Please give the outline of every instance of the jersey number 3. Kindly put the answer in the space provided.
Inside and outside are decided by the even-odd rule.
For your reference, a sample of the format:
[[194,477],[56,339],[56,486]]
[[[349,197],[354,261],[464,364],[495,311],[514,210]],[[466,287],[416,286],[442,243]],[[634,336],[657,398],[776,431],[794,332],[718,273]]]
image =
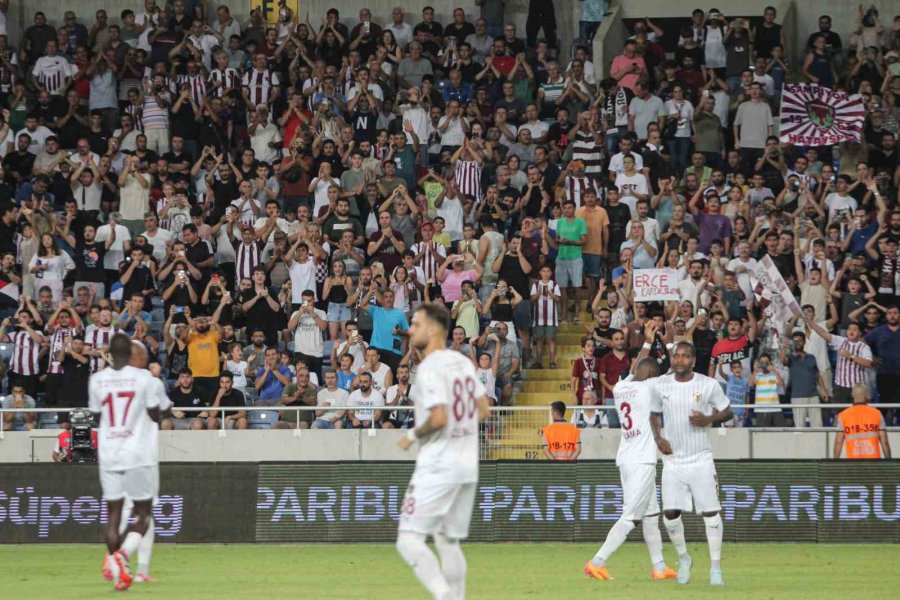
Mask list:
[[[128,416],[132,402],[135,396],[135,392],[131,391],[120,391],[115,394],[115,399],[123,399],[127,400],[123,411],[121,420],[118,424],[123,426],[127,421]],[[109,393],[100,404],[108,408],[109,421],[112,426],[117,426],[115,417],[116,411],[113,393]]]
[[467,416],[471,418],[476,412],[475,381],[470,377],[463,379],[455,379],[453,385],[452,391],[453,395],[453,411],[456,421],[460,421]]
[[631,417],[631,408],[630,403],[624,402],[620,405],[621,419],[622,423],[621,424],[623,429],[627,431],[633,427],[633,421]]

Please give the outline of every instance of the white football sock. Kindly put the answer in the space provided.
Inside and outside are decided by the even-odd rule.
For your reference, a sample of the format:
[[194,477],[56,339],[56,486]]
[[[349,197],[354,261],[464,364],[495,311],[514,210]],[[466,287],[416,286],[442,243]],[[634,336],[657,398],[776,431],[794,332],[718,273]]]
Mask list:
[[142,537],[138,549],[138,572],[145,576],[149,576],[149,566],[152,554],[153,545],[155,537],[155,529],[152,517],[146,533]]
[[134,504],[132,500],[126,497],[123,501],[120,523],[119,524],[119,533],[123,540],[128,528],[130,519],[133,512]]
[[642,520],[643,536],[649,552],[654,569],[658,572],[664,571],[666,567],[663,555],[663,545],[659,523],[658,515],[644,517]]
[[683,523],[680,516],[674,519],[670,520],[664,516],[663,520],[670,540],[679,556],[680,557],[687,555],[687,548],[685,538]]
[[426,545],[426,535],[402,530],[398,535],[396,546],[397,550],[401,556],[410,566],[419,580],[436,600],[450,600],[451,596],[450,588],[442,572],[436,556]]
[[633,530],[635,526],[634,522],[620,518],[612,527],[609,532],[604,543],[592,559],[591,562],[594,566],[599,567],[604,566],[609,557],[625,542],[629,533]]
[[705,526],[709,549],[711,562],[711,570],[720,570],[721,553],[723,538],[723,521],[719,513],[711,517],[704,517]]
[[130,531],[126,536],[121,546],[121,549],[125,554],[130,559],[139,546],[142,535],[134,531]]
[[458,540],[448,538],[442,534],[437,534],[434,538],[437,551],[440,558],[442,571],[451,591],[451,597],[455,600],[463,600],[465,596],[465,587],[467,567],[466,560]]

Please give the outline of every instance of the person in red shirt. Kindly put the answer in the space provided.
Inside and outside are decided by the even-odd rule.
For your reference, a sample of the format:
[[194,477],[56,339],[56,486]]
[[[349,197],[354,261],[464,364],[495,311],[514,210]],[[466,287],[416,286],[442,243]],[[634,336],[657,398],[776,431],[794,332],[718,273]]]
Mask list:
[[750,373],[750,356],[753,343],[756,337],[756,321],[752,310],[752,306],[748,306],[749,326],[745,335],[744,330],[744,323],[741,319],[735,318],[729,319],[726,328],[726,337],[717,341],[712,350],[712,359],[708,368],[708,376],[713,377],[721,383],[725,383],[727,379],[727,368],[733,361],[741,362],[745,373]]
[[589,337],[582,338],[582,348],[583,352],[581,357],[573,360],[571,378],[571,389],[576,399],[577,404],[582,404],[582,395],[585,390],[596,390],[599,386],[599,374],[597,368],[598,361],[594,356],[594,341]]
[[[626,338],[623,332],[615,331],[611,336],[612,350],[604,355],[598,362],[599,379],[603,389],[604,404],[614,407],[613,389],[615,385],[622,377],[627,376],[631,363],[627,348]],[[618,415],[615,410],[611,410],[606,412],[610,428],[616,428],[620,427]]]

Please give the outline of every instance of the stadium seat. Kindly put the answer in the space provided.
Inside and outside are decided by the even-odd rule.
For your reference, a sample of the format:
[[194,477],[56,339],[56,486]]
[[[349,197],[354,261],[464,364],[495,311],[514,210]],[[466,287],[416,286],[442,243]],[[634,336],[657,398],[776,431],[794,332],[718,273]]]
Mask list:
[[59,415],[55,412],[50,413],[40,413],[39,418],[38,429],[59,429]]
[[249,429],[270,429],[278,420],[278,412],[269,410],[250,410],[248,414]]

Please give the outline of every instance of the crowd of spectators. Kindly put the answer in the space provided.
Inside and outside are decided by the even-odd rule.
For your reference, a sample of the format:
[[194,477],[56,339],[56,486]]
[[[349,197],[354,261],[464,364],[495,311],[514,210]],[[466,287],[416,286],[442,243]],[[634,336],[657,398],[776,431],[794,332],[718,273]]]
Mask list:
[[[86,406],[87,377],[106,365],[106,346],[115,331],[126,331],[160,361],[153,371],[166,380],[175,406],[160,425],[169,430],[253,426],[252,406],[310,406],[316,412],[283,413],[275,426],[308,428],[411,427],[410,396],[419,357],[405,337],[411,313],[420,302],[444,302],[455,320],[448,346],[471,357],[496,404],[512,405],[525,368],[571,369],[572,403],[610,404],[612,389],[642,344],[648,319],[659,327],[651,352],[665,372],[671,343],[689,339],[697,349],[696,370],[719,379],[734,403],[756,403],[752,411],[737,411],[733,425],[820,425],[831,420],[831,411],[766,407],[781,402],[849,401],[851,387],[862,381],[884,401],[900,382],[900,280],[897,140],[900,90],[900,16],[887,28],[874,8],[861,10],[855,34],[844,41],[821,16],[801,64],[789,64],[775,8],[749,19],[696,9],[684,29],[665,30],[648,19],[633,23],[621,53],[607,65],[594,65],[589,43],[605,13],[603,2],[584,0],[578,40],[558,39],[552,2],[532,2],[525,39],[503,17],[503,3],[484,1],[474,23],[461,7],[442,26],[429,6],[411,20],[400,6],[381,16],[362,8],[355,20],[332,8],[315,24],[282,6],[272,26],[257,8],[243,22],[222,5],[209,15],[197,0],[145,1],[142,9],[123,10],[114,24],[103,9],[88,26],[68,10],[57,27],[40,11],[18,41],[0,34],[0,297],[2,353],[6,368],[6,408]],[[824,147],[794,147],[777,138],[780,90],[797,80],[862,94],[866,122],[860,141]],[[767,255],[797,297],[803,313],[771,317],[753,284],[758,261]],[[648,268],[674,268],[680,300],[666,303],[634,302],[633,273]],[[557,335],[561,321],[579,324],[585,335],[578,356],[558,354]],[[572,417],[581,426],[619,426],[615,414],[585,409]],[[41,424],[33,413],[5,414],[6,429],[31,429]],[[664,37],[678,48],[666,55]]]

